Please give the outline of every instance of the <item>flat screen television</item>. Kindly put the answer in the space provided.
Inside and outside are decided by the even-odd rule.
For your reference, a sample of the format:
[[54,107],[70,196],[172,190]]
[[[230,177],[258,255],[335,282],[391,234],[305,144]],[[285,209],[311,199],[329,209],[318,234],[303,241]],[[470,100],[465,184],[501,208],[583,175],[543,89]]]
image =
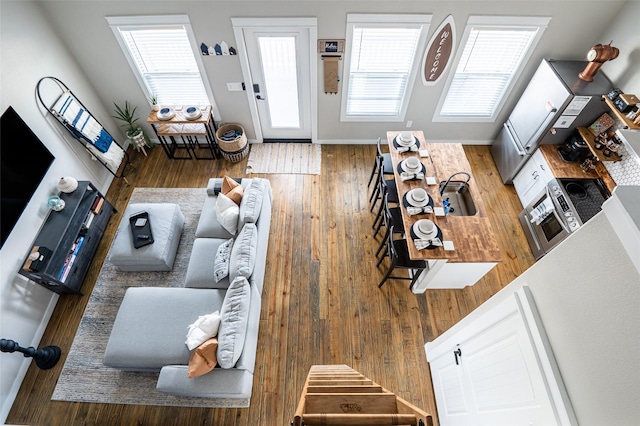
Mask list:
[[0,228],[1,240],[0,247],[2,247],[48,170],[55,158],[47,148],[10,105],[0,118]]

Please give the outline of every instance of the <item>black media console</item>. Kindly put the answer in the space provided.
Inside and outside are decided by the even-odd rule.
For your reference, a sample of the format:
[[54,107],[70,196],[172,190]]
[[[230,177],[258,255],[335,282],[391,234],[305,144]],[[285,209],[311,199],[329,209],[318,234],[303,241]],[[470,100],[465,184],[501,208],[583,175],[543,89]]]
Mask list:
[[115,209],[97,189],[94,185],[87,181],[79,181],[77,189],[70,193],[63,193],[59,195],[65,202],[65,207],[60,211],[51,211],[36,238],[19,272],[22,275],[54,292],[61,294],[72,293],[81,294],[81,287],[88,269],[110,217]]

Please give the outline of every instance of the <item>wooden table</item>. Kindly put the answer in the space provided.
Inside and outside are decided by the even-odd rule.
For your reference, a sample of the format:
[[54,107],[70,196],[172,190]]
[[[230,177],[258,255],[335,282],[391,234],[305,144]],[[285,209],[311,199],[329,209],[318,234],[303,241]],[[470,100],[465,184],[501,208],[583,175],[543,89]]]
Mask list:
[[[473,177],[470,166],[461,144],[453,143],[427,143],[422,131],[412,131],[413,135],[420,141],[420,150],[428,149],[429,157],[420,157],[418,152],[399,153],[393,146],[393,141],[400,131],[388,131],[387,136],[394,171],[399,163],[410,156],[417,156],[426,168],[426,177],[435,177],[436,185],[427,185],[425,180],[415,180],[403,181],[396,171],[395,180],[400,200],[412,188],[423,187],[433,199],[435,207],[442,207],[442,198],[439,192],[439,182],[445,181],[453,174],[460,171],[468,172],[472,177],[469,183],[469,188],[478,212],[473,216],[437,216],[433,213],[409,216],[405,208],[401,207],[405,235],[410,236],[411,227],[417,220],[426,218],[435,222],[442,231],[444,241],[452,241],[454,246],[454,250],[446,250],[442,247],[418,250],[408,236],[409,255],[412,260],[429,260],[430,270],[426,272],[427,278],[436,269],[442,268],[442,263],[457,264],[463,269],[475,270],[477,275],[481,270],[485,273],[501,260],[501,254],[490,223],[478,186]],[[463,264],[477,264],[463,268]]]
[[[154,130],[168,158],[173,159],[218,159],[220,156],[215,137],[216,127],[212,112],[212,106],[208,105],[202,110],[202,114],[199,118],[192,120],[186,119],[183,112],[183,107],[177,107],[175,116],[169,120],[160,120],[157,116],[157,112],[152,110],[149,114],[147,120]],[[205,142],[204,147],[207,153],[207,156],[198,156],[198,150],[204,146],[198,141],[198,137],[204,138]],[[177,149],[185,149],[187,156],[176,156]],[[176,143],[176,137],[180,137],[182,144]]]

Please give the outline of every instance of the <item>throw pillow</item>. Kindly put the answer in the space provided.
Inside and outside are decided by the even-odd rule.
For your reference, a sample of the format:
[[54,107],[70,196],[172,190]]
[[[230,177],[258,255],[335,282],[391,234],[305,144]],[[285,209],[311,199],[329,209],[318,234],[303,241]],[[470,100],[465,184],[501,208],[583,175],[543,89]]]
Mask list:
[[238,182],[234,180],[227,176],[224,176],[222,183],[222,193],[232,200],[239,206],[243,197],[244,189]]
[[231,251],[231,255],[229,263],[229,280],[232,281],[241,276],[248,279],[252,275],[255,264],[257,253],[257,246],[258,238],[256,224],[249,223],[243,226],[235,240]]
[[221,310],[221,322],[218,335],[218,343],[217,356],[218,362],[221,368],[229,369],[233,367],[239,359],[242,352],[246,335],[249,315],[250,299],[250,285],[246,278],[242,277],[237,277],[230,285],[225,295]]
[[216,283],[228,276],[229,272],[229,262],[232,248],[234,240],[230,239],[220,244],[217,250],[214,261],[214,279]]
[[227,231],[233,235],[237,233],[238,229],[239,207],[238,205],[224,194],[220,193],[217,198],[215,208],[217,218],[219,222]]
[[218,342],[217,338],[211,338],[206,341],[196,348],[196,350],[191,355],[188,366],[188,378],[192,378],[204,375],[214,369],[217,363],[217,354]]
[[201,316],[192,324],[188,328],[187,339],[185,342],[190,351],[197,347],[210,338],[215,337],[218,333],[221,321],[221,314],[217,311],[213,312],[213,313]]
[[254,178],[246,190],[240,204],[240,217],[239,215],[240,226],[246,223],[256,223],[260,214],[265,190],[264,189],[264,181],[258,178]]

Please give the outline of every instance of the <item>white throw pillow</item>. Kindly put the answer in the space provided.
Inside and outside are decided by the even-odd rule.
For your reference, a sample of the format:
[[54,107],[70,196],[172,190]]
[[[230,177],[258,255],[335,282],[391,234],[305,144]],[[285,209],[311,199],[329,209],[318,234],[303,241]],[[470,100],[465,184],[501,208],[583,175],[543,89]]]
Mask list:
[[218,282],[224,278],[229,275],[229,261],[231,254],[233,244],[234,240],[230,239],[220,244],[217,250],[214,261],[214,278],[215,282]]
[[221,368],[233,368],[242,354],[247,330],[250,304],[250,285],[246,278],[242,277],[237,277],[230,285],[225,296],[221,310],[221,322],[218,335],[217,361]]
[[192,350],[199,346],[207,340],[217,335],[218,333],[221,321],[221,315],[218,310],[213,313],[201,316],[192,324],[188,328],[187,339],[185,343],[191,351]]
[[239,207],[236,203],[224,194],[220,193],[217,198],[215,208],[217,219],[222,226],[233,235],[236,235],[238,229]]

